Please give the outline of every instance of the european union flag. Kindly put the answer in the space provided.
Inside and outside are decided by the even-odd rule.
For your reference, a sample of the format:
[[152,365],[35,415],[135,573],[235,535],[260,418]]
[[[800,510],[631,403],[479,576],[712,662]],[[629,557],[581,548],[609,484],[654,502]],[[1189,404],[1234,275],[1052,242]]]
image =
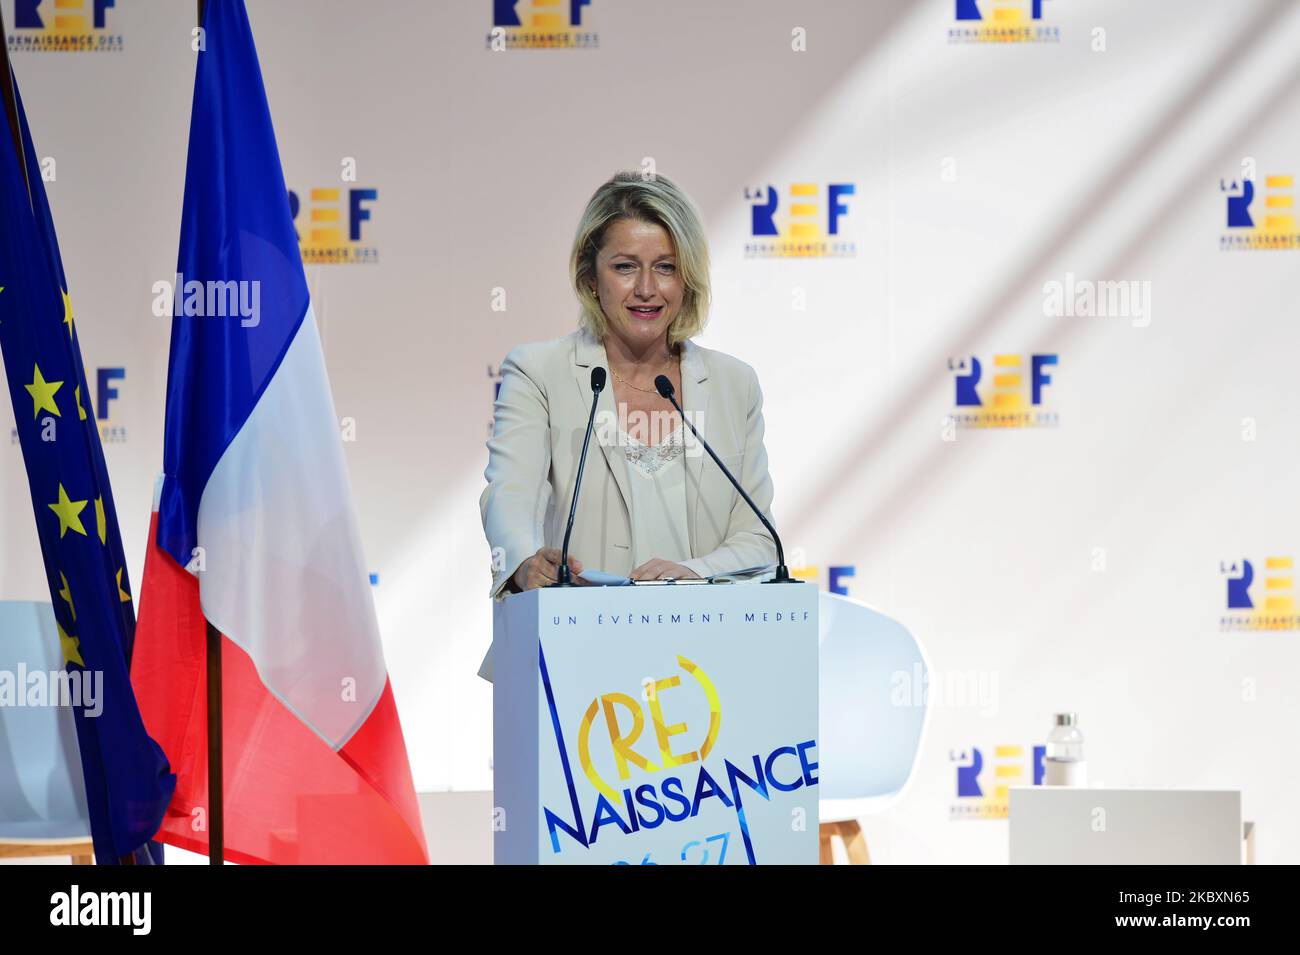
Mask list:
[[[111,490],[95,418],[85,410],[91,399],[79,349],[75,317],[30,132],[11,69],[5,68],[0,83],[12,83],[13,99],[6,98],[6,122],[0,130],[0,343],[34,510],[46,576],[52,597],[69,685],[83,688],[72,693],[82,764],[97,863],[114,864],[127,855],[149,862],[148,843],[158,829],[176,784],[162,749],[147,735],[128,676],[136,620]],[[21,136],[21,153],[14,145],[10,130],[16,127]],[[86,689],[94,696],[94,709],[86,705]]]

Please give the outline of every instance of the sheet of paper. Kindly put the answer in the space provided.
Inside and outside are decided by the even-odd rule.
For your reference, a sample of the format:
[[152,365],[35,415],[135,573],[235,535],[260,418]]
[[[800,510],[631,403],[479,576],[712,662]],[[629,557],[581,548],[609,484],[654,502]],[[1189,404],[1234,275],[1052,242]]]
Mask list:
[[756,579],[772,572],[775,568],[774,564],[761,565],[713,575],[707,578],[711,581],[719,582],[730,581],[738,581],[752,576]]
[[628,577],[609,573],[593,568],[584,568],[582,574],[578,575],[589,583],[596,586],[624,586],[629,585],[633,582]]

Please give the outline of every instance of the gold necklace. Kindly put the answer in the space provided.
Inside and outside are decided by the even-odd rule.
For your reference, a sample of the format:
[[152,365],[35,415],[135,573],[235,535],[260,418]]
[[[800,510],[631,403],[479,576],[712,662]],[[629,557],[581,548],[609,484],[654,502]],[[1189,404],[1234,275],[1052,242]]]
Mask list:
[[617,372],[613,367],[611,362],[610,370],[616,379],[631,388],[644,393],[654,394],[658,394],[657,389],[647,389],[636,385],[626,379]]

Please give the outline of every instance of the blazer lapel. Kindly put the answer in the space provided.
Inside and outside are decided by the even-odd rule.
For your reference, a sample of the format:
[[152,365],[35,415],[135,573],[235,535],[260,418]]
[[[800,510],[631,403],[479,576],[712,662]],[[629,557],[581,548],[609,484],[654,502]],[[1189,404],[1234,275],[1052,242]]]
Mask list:
[[[684,343],[681,364],[682,394],[679,399],[685,414],[707,439],[709,435],[707,411],[710,397],[707,362],[697,346],[689,340]],[[687,448],[687,520],[692,556],[700,556],[697,529],[697,511],[699,506],[702,472],[708,456],[703,447],[696,442],[688,427],[682,436]]]
[[[612,375],[597,401],[597,420],[592,439],[599,444],[605,460],[617,486],[630,522],[630,503],[631,499],[626,457],[617,444],[616,430],[600,427],[601,420],[617,423],[617,411],[615,405]],[[597,366],[610,370],[604,345],[584,330],[577,337],[575,346],[574,375],[584,412],[589,411],[591,403],[591,368]],[[602,436],[608,438],[609,442],[601,440]]]

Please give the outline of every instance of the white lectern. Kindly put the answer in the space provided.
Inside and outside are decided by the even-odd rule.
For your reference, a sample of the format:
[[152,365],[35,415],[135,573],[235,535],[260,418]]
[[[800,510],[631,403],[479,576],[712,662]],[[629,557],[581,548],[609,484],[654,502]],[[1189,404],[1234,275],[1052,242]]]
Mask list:
[[742,584],[554,588],[515,594],[494,605],[494,693],[495,861],[499,864],[719,864],[818,863],[818,662],[817,591],[809,583]]

